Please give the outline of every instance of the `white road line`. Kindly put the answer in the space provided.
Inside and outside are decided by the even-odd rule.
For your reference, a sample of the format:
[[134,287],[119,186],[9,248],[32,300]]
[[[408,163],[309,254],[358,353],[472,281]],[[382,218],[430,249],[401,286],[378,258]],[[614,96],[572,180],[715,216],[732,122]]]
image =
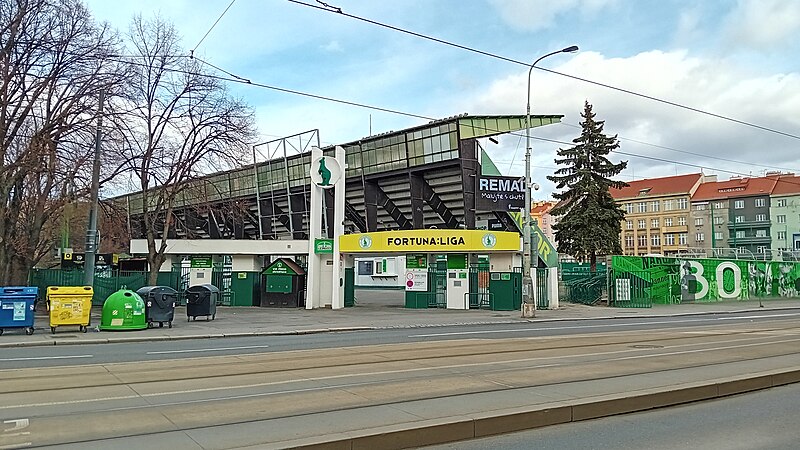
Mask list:
[[213,348],[195,349],[180,350],[162,351],[156,351],[146,352],[146,354],[154,355],[159,354],[166,354],[189,353],[202,352],[219,351],[240,350],[247,349],[268,348],[270,345],[257,345],[255,346],[226,347]]
[[514,329],[496,330],[488,330],[457,332],[439,333],[409,335],[408,338],[453,336],[466,335],[493,334],[508,333],[518,333],[534,331],[548,331],[574,329],[607,328],[622,327],[628,327],[646,325],[681,324],[692,322],[707,322],[729,320],[735,320],[800,316],[800,314],[774,314],[770,315],[743,316],[714,318],[659,321],[635,322],[615,324],[591,325],[566,326],[558,327],[549,327]]
[[[42,403],[0,406],[0,410],[36,407],[44,407],[152,397],[161,397],[169,395],[181,395],[204,392],[254,388],[305,382],[315,382],[362,376],[372,376],[410,373],[492,365],[503,365],[544,360],[554,360],[586,357],[591,356],[605,356],[635,352],[653,351],[650,349],[624,349],[611,351],[566,355],[524,358],[508,360],[458,364],[367,372],[356,374],[344,374],[276,381],[243,385],[191,389],[176,391],[169,391],[92,399],[88,398],[84,399]],[[376,384],[386,382],[387,380],[374,381],[285,390],[263,393],[248,394],[193,400],[160,403],[141,406],[132,406],[115,408],[103,411],[116,411],[218,401],[322,390]],[[604,361],[649,358],[685,353],[708,352],[718,350],[767,345],[800,341],[800,339],[786,339],[782,340],[709,348],[603,359]],[[563,362],[526,367],[523,369],[536,369],[563,366]],[[687,347],[709,344],[703,343],[688,343],[664,347],[664,349]],[[712,344],[726,344],[750,340],[755,338],[721,340]],[[593,364],[599,360],[585,361]],[[765,336],[757,339],[767,339]]]
[[90,358],[94,358],[94,355],[75,355],[71,356],[54,356],[32,357],[5,358],[1,359],[0,361],[25,361],[40,360],[63,359]]

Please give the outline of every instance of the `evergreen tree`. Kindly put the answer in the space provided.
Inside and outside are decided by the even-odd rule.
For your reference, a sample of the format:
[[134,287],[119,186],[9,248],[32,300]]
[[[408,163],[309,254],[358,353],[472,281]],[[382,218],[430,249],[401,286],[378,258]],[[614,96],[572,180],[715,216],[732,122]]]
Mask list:
[[554,227],[558,250],[582,261],[590,260],[592,274],[596,271],[596,256],[623,252],[620,243],[621,222],[624,218],[624,212],[618,207],[609,190],[611,188],[622,188],[628,184],[610,179],[626,168],[627,160],[614,165],[608,158],[609,153],[620,146],[616,135],[608,137],[603,133],[604,121],[596,121],[591,105],[586,101],[581,123],[582,131],[580,137],[573,139],[574,147],[558,150],[556,164],[565,166],[556,170],[555,175],[546,177],[556,183],[556,188],[562,191],[553,195],[561,202],[551,211],[553,215],[560,217],[560,221]]

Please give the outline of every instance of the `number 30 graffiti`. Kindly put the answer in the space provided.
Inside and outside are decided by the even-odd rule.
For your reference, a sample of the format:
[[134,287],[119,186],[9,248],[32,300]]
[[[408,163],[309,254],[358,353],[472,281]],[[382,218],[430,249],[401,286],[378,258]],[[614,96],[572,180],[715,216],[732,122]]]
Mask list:
[[[680,261],[681,273],[681,295],[682,301],[700,300],[707,297],[711,288],[709,281],[706,277],[705,272],[705,268],[699,261]],[[731,262],[722,262],[717,265],[715,272],[716,290],[717,298],[728,299],[739,298],[742,292],[742,278],[741,269],[735,264]],[[726,269],[732,271],[734,286],[729,292],[724,285],[724,278]],[[689,287],[693,281],[696,284],[697,288],[693,290]]]

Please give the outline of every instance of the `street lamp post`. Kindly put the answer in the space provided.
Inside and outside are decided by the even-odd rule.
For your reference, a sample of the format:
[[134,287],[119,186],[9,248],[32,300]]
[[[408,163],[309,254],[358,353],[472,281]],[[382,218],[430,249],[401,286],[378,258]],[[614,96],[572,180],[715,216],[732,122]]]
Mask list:
[[526,128],[525,178],[525,204],[523,234],[523,294],[522,317],[534,317],[536,306],[534,299],[532,277],[533,264],[531,240],[531,152],[530,136],[531,96],[531,76],[533,68],[542,60],[550,56],[560,53],[572,53],[578,51],[578,47],[573,45],[569,47],[543,55],[534,61],[529,68],[527,87]]

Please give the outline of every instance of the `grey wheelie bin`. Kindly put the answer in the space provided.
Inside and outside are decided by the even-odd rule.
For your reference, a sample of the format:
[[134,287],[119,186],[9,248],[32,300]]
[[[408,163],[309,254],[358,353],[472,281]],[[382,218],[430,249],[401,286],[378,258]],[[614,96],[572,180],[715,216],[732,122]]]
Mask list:
[[187,320],[195,320],[199,316],[206,316],[206,320],[215,320],[217,302],[220,300],[220,292],[218,288],[210,284],[204,284],[189,287],[186,291],[186,302]]
[[174,316],[174,312],[178,295],[177,291],[170,287],[164,286],[146,286],[139,289],[137,293],[145,302],[147,326],[153,328],[157,322],[159,327],[163,327],[166,322],[171,329]]

